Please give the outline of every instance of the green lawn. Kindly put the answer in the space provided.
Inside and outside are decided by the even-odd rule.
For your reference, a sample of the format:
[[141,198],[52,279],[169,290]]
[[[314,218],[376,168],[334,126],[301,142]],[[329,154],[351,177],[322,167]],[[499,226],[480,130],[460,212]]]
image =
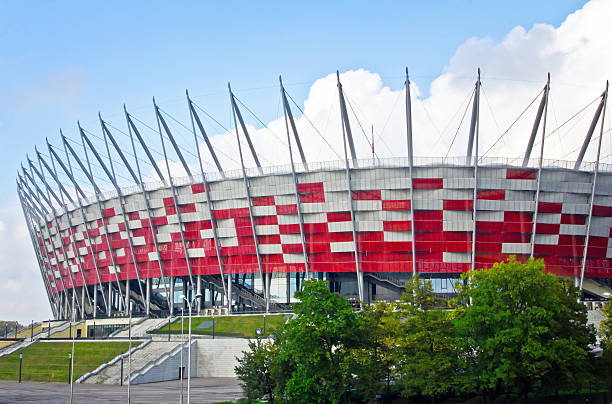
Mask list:
[[[220,336],[255,337],[257,328],[264,328],[264,315],[245,315],[243,316],[226,316],[214,317],[215,325],[215,334]],[[277,315],[266,315],[266,335],[268,335],[286,321],[292,315],[284,314]],[[204,321],[213,322],[213,317],[192,317],[192,334],[208,335],[212,335],[212,326],[205,328],[198,328]],[[181,322],[180,318],[172,323],[170,329],[172,334],[181,333]],[[186,333],[188,329],[188,318],[186,317],[183,324],[184,330]],[[156,332],[163,333],[168,331],[167,324]]]
[[[19,353],[23,354],[22,371],[22,381],[49,382],[68,382],[69,354],[72,348],[72,342],[37,342],[14,353],[0,358],[0,380],[6,380],[17,381],[19,374]],[[74,374],[73,380],[77,379],[88,371],[92,371],[100,365],[109,361],[120,354],[128,351],[129,342],[75,342],[75,349]],[[132,341],[132,347],[139,345],[140,341]]]

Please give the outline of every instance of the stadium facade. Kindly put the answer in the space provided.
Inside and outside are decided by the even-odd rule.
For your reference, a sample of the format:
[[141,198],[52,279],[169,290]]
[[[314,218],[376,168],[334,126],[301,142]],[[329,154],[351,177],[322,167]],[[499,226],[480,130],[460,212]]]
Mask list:
[[[135,184],[129,187],[118,186],[112,159],[105,159],[79,125],[84,154],[79,154],[62,134],[64,156],[47,143],[48,157],[39,152],[18,172],[17,187],[54,317],[65,318],[75,311],[81,318],[121,315],[131,300],[134,311],[149,315],[167,315],[183,304],[182,293],[190,300],[200,293],[199,308],[223,304],[231,310],[277,310],[286,306],[304,278],[329,279],[330,287],[348,297],[367,302],[379,298],[397,299],[405,281],[416,272],[436,280],[436,292],[451,292],[459,273],[489,266],[512,255],[523,261],[530,257],[543,258],[549,271],[559,275],[573,277],[588,297],[602,297],[612,275],[612,167],[599,163],[607,90],[602,95],[577,162],[542,160],[549,84],[545,86],[524,159],[483,158],[478,155],[480,79],[475,84],[467,158],[413,158],[410,83],[406,78],[407,157],[359,160],[356,155],[342,88],[338,79],[345,157],[344,161],[320,163],[306,161],[282,83],[281,87],[288,141],[292,137],[297,149],[288,167],[262,167],[230,88],[237,137],[244,136],[257,167],[223,172],[192,101],[187,97],[200,166],[195,170],[184,161],[179,147],[157,105],[154,111],[169,173],[166,148],[173,148],[188,176],[169,177],[153,158],[129,112],[124,112],[134,153],[151,162],[160,180],[144,184],[138,160],[130,164],[105,121],[100,120],[107,148],[116,151]],[[198,144],[204,140],[219,171],[204,174]],[[115,187],[111,191],[101,190],[91,168],[92,162],[101,168]],[[582,162],[587,147],[598,135],[597,162]],[[540,157],[532,158],[532,148],[540,131]],[[90,192],[75,177],[78,170]],[[62,184],[58,172],[71,180]],[[241,162],[244,153],[237,141]]]

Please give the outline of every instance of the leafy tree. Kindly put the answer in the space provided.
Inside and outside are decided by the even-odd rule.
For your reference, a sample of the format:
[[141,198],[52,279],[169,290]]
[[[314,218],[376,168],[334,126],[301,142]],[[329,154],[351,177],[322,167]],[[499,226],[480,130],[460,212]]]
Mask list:
[[394,304],[385,302],[379,302],[373,305],[366,305],[359,314],[362,319],[359,335],[359,345],[349,351],[345,364],[347,371],[354,375],[354,384],[363,395],[364,401],[375,402],[378,394],[390,396],[392,392],[392,382],[395,377],[397,364],[399,358],[398,354],[397,343],[400,331],[400,320]]
[[399,308],[401,319],[401,331],[397,342],[401,353],[401,358],[398,364],[400,371],[400,384],[402,388],[402,395],[408,397],[416,395],[430,396],[433,402],[437,396],[445,395],[452,391],[455,383],[455,372],[457,368],[457,353],[454,340],[455,330],[452,320],[452,311],[443,309],[445,305],[448,310],[446,302],[436,297],[430,281],[426,281],[416,277],[406,284],[406,293],[403,294]]
[[273,373],[275,364],[275,347],[273,343],[267,341],[263,341],[259,338],[254,341],[249,341],[249,351],[243,351],[243,358],[238,358],[239,365],[235,367],[235,371],[238,378],[241,382],[242,387],[248,401],[252,401],[260,399],[267,398],[270,402],[274,402],[274,395],[276,384]]
[[287,368],[292,369],[284,387],[284,400],[293,403],[336,403],[341,402],[351,384],[350,376],[346,373],[345,360],[348,350],[357,345],[359,337],[360,320],[348,301],[337,293],[331,293],[327,282],[312,280],[304,282],[302,291],[296,292],[296,297],[301,300],[295,307],[295,318],[279,329],[275,339],[279,360],[292,364]]
[[578,301],[578,291],[569,280],[545,273],[543,260],[530,260],[524,265],[511,257],[508,261],[494,264],[492,268],[469,272],[463,275],[464,285],[460,286],[459,300],[465,304],[457,308],[455,312],[463,350],[461,357],[465,362],[466,375],[463,379],[463,386],[469,391],[479,391],[494,398],[504,391],[517,391],[526,397],[535,384],[554,376],[554,382],[558,386],[567,385],[583,373],[589,350],[589,344],[594,343],[594,330],[586,325],[586,307]]
[[607,351],[612,355],[612,302],[608,302],[603,308],[602,311],[604,318],[601,322],[600,327],[600,331],[601,345],[604,350]]

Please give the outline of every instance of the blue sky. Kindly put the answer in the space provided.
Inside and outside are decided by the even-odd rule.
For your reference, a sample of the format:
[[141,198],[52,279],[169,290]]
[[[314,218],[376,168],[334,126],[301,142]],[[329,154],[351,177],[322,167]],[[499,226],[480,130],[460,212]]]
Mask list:
[[[536,24],[548,24],[552,33],[570,14],[584,6],[584,1],[559,0],[552,2],[515,1],[511,2],[473,1],[408,2],[372,1],[310,2],[160,2],[26,2],[0,2],[0,189],[0,240],[20,240],[18,246],[0,248],[0,276],[12,281],[0,295],[0,319],[28,320],[49,316],[30,241],[13,235],[23,223],[15,194],[15,173],[26,153],[32,154],[35,145],[43,146],[45,135],[56,143],[60,126],[69,134],[74,133],[77,119],[94,129],[99,128],[96,119],[99,110],[108,119],[123,124],[121,110],[123,102],[137,115],[152,115],[151,97],[155,96],[161,105],[184,107],[184,91],[187,87],[196,100],[225,125],[229,125],[227,82],[231,82],[238,96],[247,104],[255,107],[260,118],[266,123],[278,118],[278,75],[282,74],[288,90],[299,104],[306,99],[314,82],[334,72],[361,69],[378,74],[384,84],[394,90],[401,90],[403,68],[407,65],[422,97],[429,97],[431,83],[452,68],[455,59],[469,58],[470,53],[457,51],[500,44],[516,26],[522,26],[528,31]],[[579,79],[595,98],[602,83],[583,76]],[[534,77],[513,77],[522,80],[544,81],[544,74]],[[479,65],[479,53],[475,51],[471,71]],[[28,296],[28,301],[15,302],[15,296]]]

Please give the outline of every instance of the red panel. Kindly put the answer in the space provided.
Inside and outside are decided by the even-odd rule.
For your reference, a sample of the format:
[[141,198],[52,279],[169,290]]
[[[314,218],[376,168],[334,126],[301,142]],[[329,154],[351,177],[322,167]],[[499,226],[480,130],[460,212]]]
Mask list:
[[484,200],[505,200],[505,190],[484,190],[480,189],[478,190],[477,191],[477,199]]
[[523,212],[505,211],[504,214],[504,221],[509,222],[515,222],[532,223],[532,218],[533,214],[529,212]]
[[[204,184],[195,184],[191,185],[192,194],[204,193],[205,191],[205,189]],[[207,185],[209,191],[210,191],[210,187],[211,186]]]
[[382,203],[382,211],[404,210],[410,210],[411,205],[411,201],[409,200],[383,200]]
[[443,189],[443,178],[413,178],[412,182],[414,189]]
[[352,199],[355,200],[381,200],[381,191],[379,190],[370,190],[366,191],[353,191],[352,194]]
[[571,214],[562,214],[561,217],[561,224],[580,225],[584,225],[585,223],[586,217],[585,215]]
[[443,203],[443,209],[446,210],[473,210],[473,200],[444,200]]
[[322,193],[324,190],[323,183],[321,182],[317,182],[315,183],[301,183],[297,184],[298,192],[298,193],[302,194],[313,193]]
[[115,216],[115,212],[114,208],[110,208],[108,209],[103,209],[103,212],[102,210],[103,217],[111,217]]
[[139,214],[139,212],[131,212],[129,213],[128,214],[129,220],[136,220],[140,219]]
[[163,198],[163,203],[165,207],[171,206],[175,206],[173,197],[166,197],[168,198]]
[[511,168],[507,168],[506,179],[524,179],[535,180],[536,178],[536,171],[532,169],[523,169]]
[[536,233],[539,234],[559,234],[560,226],[560,224],[537,223],[536,223]]
[[289,254],[290,253],[303,253],[302,245],[300,244],[282,244],[282,249],[283,253]]
[[412,223],[409,221],[384,221],[383,223],[383,227],[384,231],[411,231],[412,227]]
[[279,233],[282,234],[299,234],[300,232],[299,224],[286,224],[284,225],[279,225]]
[[328,212],[327,215],[327,221],[330,222],[336,222],[351,221],[351,216],[350,212]]
[[441,210],[415,210],[414,213],[414,218],[416,222],[416,220],[427,221],[442,221],[443,219],[443,211]]
[[612,217],[612,206],[593,205],[593,216],[608,217]]
[[275,202],[274,196],[268,196],[264,197],[256,197],[252,199],[253,206],[272,206],[276,203]]
[[277,216],[273,215],[271,216],[256,216],[254,217],[254,221],[256,225],[277,225],[278,221]]
[[260,244],[281,244],[281,242],[280,235],[258,235],[257,237],[259,245]]
[[325,196],[323,192],[316,192],[318,193],[305,194],[301,194],[300,197],[300,202],[303,203],[320,203],[325,202]]
[[544,202],[539,201],[538,206],[538,210],[539,212],[548,213],[561,213],[562,211],[562,203]]
[[276,210],[277,214],[282,215],[290,215],[297,214],[297,205],[295,204],[290,204],[286,205],[278,205],[276,206]]

